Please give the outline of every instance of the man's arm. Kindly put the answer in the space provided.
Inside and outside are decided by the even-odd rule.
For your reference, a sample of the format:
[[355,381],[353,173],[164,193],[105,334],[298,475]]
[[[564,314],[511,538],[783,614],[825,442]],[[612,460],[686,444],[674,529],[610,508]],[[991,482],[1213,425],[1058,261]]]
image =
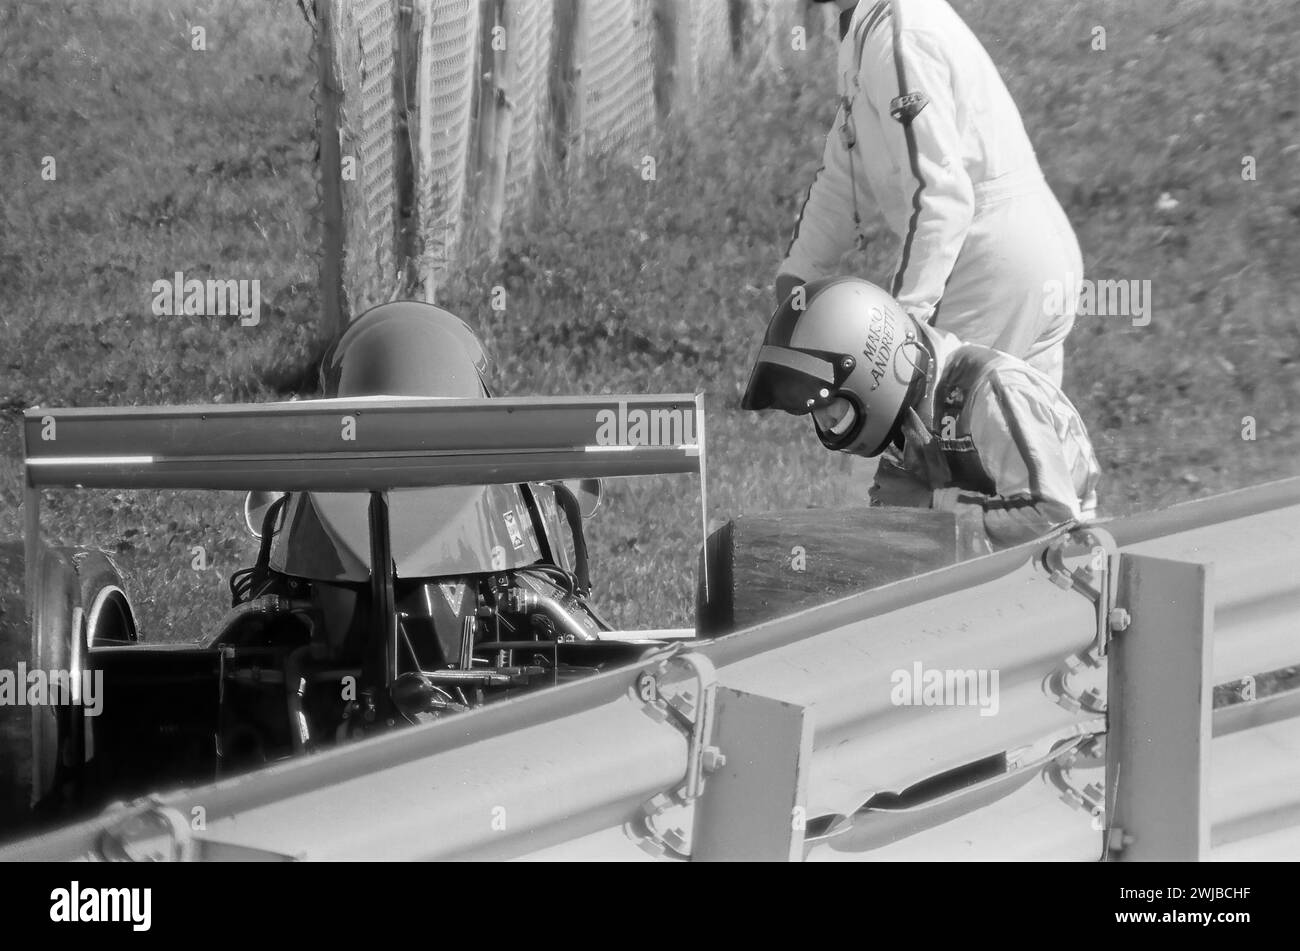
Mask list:
[[[844,112],[841,106],[824,144],[822,162],[809,189],[795,225],[794,233],[778,271],[777,292],[782,301],[796,285],[831,274],[842,257],[853,244],[853,186],[850,180],[850,163],[852,157],[841,132],[844,121]],[[859,182],[859,190],[866,187],[866,182]]]
[[[865,46],[862,67],[862,87],[886,129],[884,141],[863,146],[889,149],[899,173],[898,185],[910,203],[911,214],[891,292],[914,317],[931,320],[974,217],[973,187],[964,167],[953,92],[954,78],[934,36],[904,30],[899,38],[900,57],[896,60],[892,30],[882,28]],[[888,117],[896,99],[905,93],[924,96],[902,104],[911,116],[910,124]],[[898,61],[902,62],[903,86],[901,90]]]
[[1058,436],[1052,407],[1038,393],[1015,387],[994,377],[971,396],[980,401],[972,410],[972,436],[984,469],[994,481],[997,494],[990,496],[957,488],[940,489],[933,493],[932,507],[964,514],[975,507],[982,515],[985,532],[995,548],[1003,548],[1047,535],[1082,515],[1071,472],[1068,450]]

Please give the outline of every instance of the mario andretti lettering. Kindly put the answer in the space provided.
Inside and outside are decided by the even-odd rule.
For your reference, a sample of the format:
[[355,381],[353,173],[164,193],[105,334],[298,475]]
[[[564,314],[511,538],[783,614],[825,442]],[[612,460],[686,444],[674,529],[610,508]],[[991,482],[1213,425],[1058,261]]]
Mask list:
[[889,356],[892,352],[893,332],[892,322],[886,320],[883,311],[877,307],[872,307],[869,314],[868,335],[863,353],[871,365],[871,392],[877,389],[883,378]]

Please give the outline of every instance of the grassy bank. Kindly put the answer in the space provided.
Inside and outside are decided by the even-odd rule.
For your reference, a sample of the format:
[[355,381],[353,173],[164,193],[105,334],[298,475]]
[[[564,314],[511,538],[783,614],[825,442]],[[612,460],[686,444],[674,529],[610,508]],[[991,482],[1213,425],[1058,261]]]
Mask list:
[[[309,31],[292,3],[118,3],[10,4],[0,8],[0,158],[6,177],[0,200],[0,538],[21,532],[19,412],[27,406],[263,400],[310,394],[318,296]],[[1143,328],[1123,318],[1082,318],[1069,344],[1065,386],[1087,420],[1106,471],[1103,504],[1109,514],[1148,508],[1297,472],[1300,277],[1300,55],[1290,0],[1250,3],[957,0],[955,5],[985,42],[1022,109],[1045,171],[1079,233],[1089,277],[1152,281],[1153,319]],[[770,280],[833,114],[833,47],[826,42],[776,64],[739,69],[690,122],[644,145],[658,167],[650,184],[631,161],[598,164],[581,184],[550,183],[536,215],[510,223],[503,260],[473,265],[445,289],[442,302],[480,329],[496,359],[495,379],[506,394],[706,391],[709,410],[711,516],[846,502],[866,490],[793,419],[750,417],[735,408],[757,337],[771,308]],[[101,544],[127,561],[149,633],[198,636],[224,608],[224,578],[252,557],[235,498],[181,493],[63,493],[51,499],[44,523],[50,542]],[[590,532],[601,607],[626,626],[687,622],[700,523],[694,486],[682,478],[616,483]],[[179,271],[192,275],[261,279],[262,323],[151,316],[151,282]],[[887,277],[896,246],[874,220],[875,241],[846,265],[876,280]],[[190,50],[190,25],[205,25],[208,51]],[[505,312],[488,307],[495,285],[508,290]],[[45,155],[58,162],[55,182],[40,177]],[[1257,180],[1242,180],[1243,157],[1254,157]],[[1106,28],[1106,50],[1091,49],[1096,26]],[[1242,440],[1245,416],[1255,418],[1256,439]],[[203,547],[209,569],[193,569],[196,546]]]

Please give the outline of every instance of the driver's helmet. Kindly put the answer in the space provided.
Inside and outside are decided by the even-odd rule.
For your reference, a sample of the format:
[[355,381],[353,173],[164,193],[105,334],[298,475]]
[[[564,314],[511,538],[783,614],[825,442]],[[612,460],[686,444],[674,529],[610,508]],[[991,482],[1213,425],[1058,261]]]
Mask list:
[[[461,319],[429,303],[402,300],[379,305],[357,317],[322,361],[321,375],[326,397],[412,397],[457,399],[489,397],[484,351],[473,332]],[[391,543],[398,576],[405,578],[454,576],[533,564],[543,556],[526,500],[517,484],[396,489],[388,492]],[[287,574],[322,581],[359,582],[369,578],[368,496],[364,493],[312,492],[292,494],[270,558],[272,567]]]
[[[794,415],[813,415],[818,437],[827,448],[868,457],[881,453],[900,427],[906,407],[918,404],[931,361],[924,330],[886,291],[864,280],[847,276],[816,281],[794,291],[772,316],[740,405],[747,410],[778,409]],[[848,403],[847,426],[830,428],[823,424],[823,409],[843,401]]]
[[487,361],[481,344],[466,323],[445,310],[424,302],[401,300],[372,307],[353,321],[327,354],[321,366],[321,386],[327,396],[370,396],[374,395],[459,398],[475,398],[489,395],[485,379]]

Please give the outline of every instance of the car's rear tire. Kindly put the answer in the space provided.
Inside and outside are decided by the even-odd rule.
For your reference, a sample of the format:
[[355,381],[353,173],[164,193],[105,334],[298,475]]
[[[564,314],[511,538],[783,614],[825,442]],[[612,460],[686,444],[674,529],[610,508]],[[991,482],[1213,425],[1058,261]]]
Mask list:
[[[79,683],[82,671],[93,666],[91,656],[96,649],[133,643],[139,640],[134,615],[120,571],[105,552],[76,548],[43,550],[36,568],[32,610],[33,640],[28,652],[28,670],[63,671]],[[56,815],[79,804],[83,796],[82,782],[86,764],[93,755],[93,721],[80,703],[66,702],[30,706],[29,790],[37,815]]]
[[[28,657],[28,671],[70,671],[79,627],[83,627],[80,592],[75,568],[65,552],[44,549],[38,557],[30,608],[33,637]],[[30,779],[31,802],[42,810],[55,806],[55,795],[65,783],[70,728],[75,727],[69,706],[44,703],[30,705],[31,741]],[[26,692],[26,684],[20,683],[17,688]]]
[[120,646],[138,642],[138,635],[135,617],[123,580],[122,572],[110,556],[101,550],[74,548],[60,549],[71,561],[76,573],[82,607],[86,617],[86,632],[87,645],[90,650],[108,646]]
[[[79,671],[88,663],[93,652],[100,649],[137,643],[139,639],[135,616],[128,597],[121,570],[107,553],[94,549],[71,548],[62,550],[74,568],[83,615],[74,660]],[[78,799],[86,792],[80,786],[83,768],[95,756],[94,733],[95,718],[85,714],[84,710],[76,709],[69,714],[69,731],[61,753],[69,775],[76,778],[77,787],[73,792],[73,799]]]
[[[27,709],[11,702],[0,705],[0,838],[4,838],[30,820],[31,718]],[[16,677],[18,664],[29,660],[30,636],[23,585],[24,569],[23,547],[20,541],[0,542],[0,669],[7,677]]]

